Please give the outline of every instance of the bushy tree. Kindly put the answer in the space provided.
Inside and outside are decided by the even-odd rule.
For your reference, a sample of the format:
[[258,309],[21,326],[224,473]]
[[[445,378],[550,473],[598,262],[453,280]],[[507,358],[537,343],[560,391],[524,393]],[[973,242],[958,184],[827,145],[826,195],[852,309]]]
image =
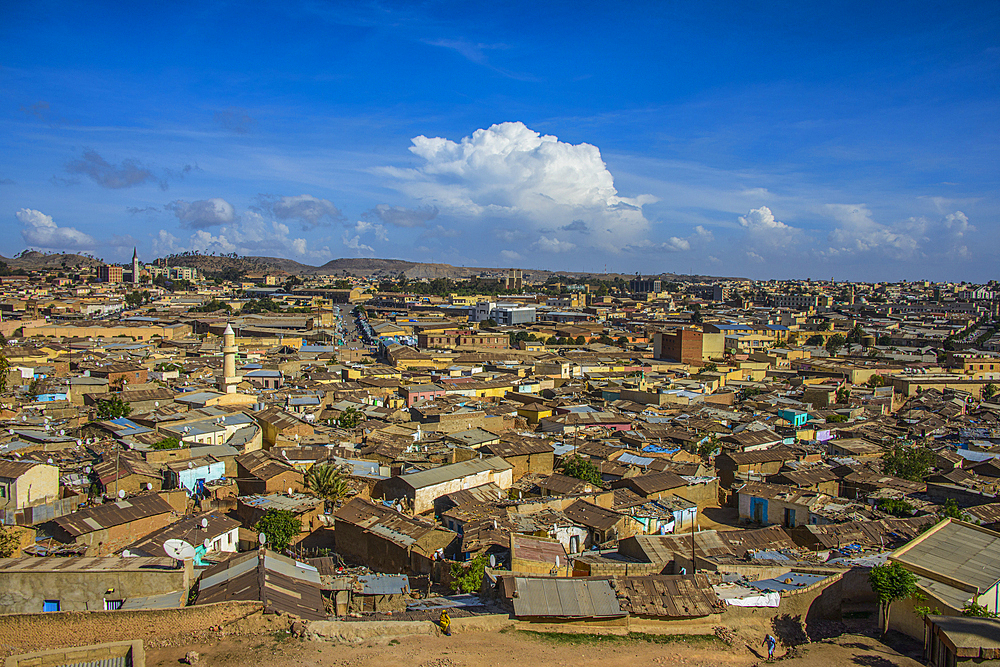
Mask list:
[[924,447],[916,447],[897,444],[884,454],[882,460],[882,473],[918,482],[923,480],[934,461],[934,455],[932,451]]
[[450,573],[452,577],[452,581],[450,585],[453,591],[461,593],[477,593],[480,589],[485,572],[485,568],[488,561],[486,555],[478,555],[470,561],[463,563],[453,563],[450,568]]
[[338,416],[337,420],[337,424],[340,428],[347,429],[353,429],[360,423],[364,415],[353,407],[349,407]]
[[602,481],[600,472],[597,466],[588,459],[573,455],[564,460],[562,464],[562,474],[582,480],[598,486],[602,486]]
[[998,392],[998,386],[991,382],[983,387],[981,393],[981,397],[983,401],[990,401],[996,396]]
[[276,551],[284,550],[301,530],[301,521],[289,510],[272,509],[267,510],[263,517],[252,528],[259,533],[264,533],[266,537],[266,544],[272,549]]
[[111,398],[98,401],[97,406],[97,417],[101,420],[109,420],[128,416],[132,410],[131,406],[119,396],[112,396]]
[[884,635],[888,629],[890,609],[893,602],[911,597],[917,592],[915,575],[906,569],[899,562],[889,562],[882,565],[877,565],[872,568],[869,574],[870,585],[879,602],[882,619],[881,631]]
[[840,349],[845,345],[846,341],[843,335],[839,334],[835,334],[827,339],[825,346],[830,355],[835,356]]
[[814,334],[806,339],[806,346],[818,346],[823,345],[824,341],[824,337],[818,334]]

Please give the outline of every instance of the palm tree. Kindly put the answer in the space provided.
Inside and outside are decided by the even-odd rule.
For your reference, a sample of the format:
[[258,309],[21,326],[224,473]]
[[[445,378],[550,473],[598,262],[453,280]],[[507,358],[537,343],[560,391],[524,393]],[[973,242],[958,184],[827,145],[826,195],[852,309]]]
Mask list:
[[336,465],[318,464],[311,467],[304,476],[304,486],[315,495],[329,501],[335,502],[343,499],[348,495],[349,489],[342,469]]

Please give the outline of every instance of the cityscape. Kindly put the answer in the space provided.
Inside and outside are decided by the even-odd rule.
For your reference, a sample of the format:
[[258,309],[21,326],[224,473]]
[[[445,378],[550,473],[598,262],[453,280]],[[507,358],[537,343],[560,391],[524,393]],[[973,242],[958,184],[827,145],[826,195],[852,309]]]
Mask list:
[[993,3],[507,3],[296,0],[278,5],[10,2],[0,9],[0,639],[7,667],[285,666],[334,667],[605,667],[609,665],[951,667],[1000,663],[1000,5]]

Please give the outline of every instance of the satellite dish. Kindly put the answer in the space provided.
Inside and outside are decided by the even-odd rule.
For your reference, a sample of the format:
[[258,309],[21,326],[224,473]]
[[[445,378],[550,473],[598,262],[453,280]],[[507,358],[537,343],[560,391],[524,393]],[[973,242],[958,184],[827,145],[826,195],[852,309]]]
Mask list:
[[201,525],[202,529],[207,529],[208,527],[208,522],[206,518],[201,519]]
[[169,539],[164,542],[164,550],[168,556],[176,560],[183,561],[189,559],[194,559],[196,556],[194,547],[186,541],[178,539]]
[[205,538],[203,542],[203,545],[206,550],[206,551],[210,548],[211,542],[210,538]]
[[132,557],[131,553],[128,549],[124,549],[122,552],[122,557]]
[[60,436],[64,436],[65,434],[65,430],[61,428],[59,432]]
[[555,557],[555,563],[556,567],[559,567],[560,565],[560,558],[557,554]]
[[77,439],[76,442],[77,447],[79,447],[84,443],[79,439]]
[[158,408],[159,407],[159,403],[158,401],[154,401],[154,407]]
[[48,458],[47,461],[48,464],[52,464],[53,463],[53,459],[52,458]]
[[189,461],[187,465],[188,469],[192,469],[194,466],[193,467],[193,462]]
[[494,554],[491,554],[489,558],[490,567],[495,569],[496,563],[496,559]]
[[259,533],[258,538],[258,540],[259,544],[263,546],[266,542],[266,537],[265,533]]
[[119,489],[118,496],[120,499],[124,499],[126,495],[126,493],[124,489],[120,490]]
[[153,487],[151,483],[147,483],[146,486],[147,490],[151,491]]
[[91,468],[90,466],[86,466],[84,470],[87,475],[88,473],[88,476],[91,472]]

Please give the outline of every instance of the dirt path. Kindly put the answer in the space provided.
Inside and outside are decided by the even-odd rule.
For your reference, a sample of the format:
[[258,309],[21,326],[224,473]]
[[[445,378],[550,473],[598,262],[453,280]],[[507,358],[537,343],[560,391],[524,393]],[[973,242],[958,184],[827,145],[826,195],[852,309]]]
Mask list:
[[[621,638],[537,634],[519,631],[494,633],[482,632],[456,634],[451,637],[431,636],[410,637],[380,645],[370,642],[352,646],[296,639],[287,634],[242,638],[225,638],[216,643],[147,650],[147,666],[176,666],[188,650],[199,651],[204,667],[233,667],[247,665],[258,667],[286,666],[292,664],[308,667],[510,667],[613,667],[617,665],[668,665],[749,667],[763,663],[760,655],[744,646],[731,647],[709,638],[692,638],[659,643]],[[790,657],[783,648],[779,649],[775,663],[788,667],[831,667],[835,665],[850,665],[888,667],[919,667],[921,663],[902,655],[873,639],[862,635],[845,635],[833,640],[799,646]]]

